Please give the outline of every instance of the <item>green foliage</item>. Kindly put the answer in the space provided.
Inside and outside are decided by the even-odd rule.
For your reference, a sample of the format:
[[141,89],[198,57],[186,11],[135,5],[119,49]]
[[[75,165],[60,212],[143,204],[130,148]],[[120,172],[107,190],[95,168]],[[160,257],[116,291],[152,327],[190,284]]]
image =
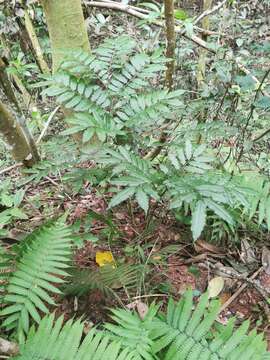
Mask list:
[[49,293],[61,294],[60,290],[55,286],[64,282],[63,278],[68,275],[65,269],[69,267],[68,263],[70,259],[71,249],[71,235],[70,231],[64,224],[62,219],[52,224],[45,225],[34,232],[21,242],[17,250],[17,255],[16,268],[9,277],[3,302],[7,306],[0,312],[0,316],[5,318],[1,326],[7,329],[16,329],[20,338],[24,333],[28,333],[31,319],[39,323],[41,319],[40,313],[49,313],[49,308],[44,304],[55,305],[55,301]]
[[[213,150],[209,150],[208,144],[196,145],[190,136],[184,140],[174,133],[182,127],[175,125],[185,113],[183,103],[185,90],[170,91],[157,88],[155,82],[164,67],[165,60],[159,49],[150,54],[136,52],[136,42],[125,35],[115,39],[108,39],[90,55],[82,52],[74,53],[63,63],[59,72],[44,83],[49,86],[43,93],[56,97],[57,101],[74,112],[67,120],[70,127],[62,133],[67,136],[81,131],[83,143],[87,143],[91,140],[96,139],[107,144],[96,155],[97,161],[107,173],[105,177],[115,188],[116,193],[109,203],[109,208],[115,207],[128,199],[135,198],[139,206],[148,214],[151,198],[157,201],[168,201],[172,210],[180,212],[184,208],[185,215],[191,215],[191,228],[194,240],[198,238],[208,223],[207,217],[213,215],[220,219],[228,226],[232,228],[238,223],[238,218],[234,218],[232,210],[236,208],[241,212],[250,208],[249,197],[245,188],[241,186],[236,177],[223,170],[218,158]],[[158,157],[151,161],[143,156],[148,150],[160,145],[164,148]],[[165,127],[168,143],[161,144],[155,140],[160,134],[159,127]]]
[[114,289],[122,288],[123,287],[127,289],[136,288],[140,274],[140,270],[139,266],[122,264],[116,267],[113,267],[110,265],[103,266],[95,270],[89,271],[91,270],[85,269],[75,270],[71,272],[71,277],[69,281],[65,286],[63,291],[67,295],[77,295],[79,296],[89,292],[90,290],[95,289],[99,289],[107,295],[114,294]]
[[54,315],[46,316],[41,322],[37,330],[32,328],[25,343],[20,349],[20,355],[14,358],[22,360],[32,358],[43,360],[47,359],[56,360],[80,359],[121,360],[180,360],[191,359],[228,360],[269,359],[269,354],[266,350],[266,344],[261,334],[257,334],[255,330],[248,333],[249,321],[244,322],[236,331],[231,320],[226,326],[215,326],[215,322],[220,306],[218,302],[214,301],[209,304],[207,293],[201,296],[199,303],[194,307],[192,296],[192,291],[188,291],[177,304],[170,300],[166,314],[159,312],[159,306],[152,304],[149,308],[143,319],[136,313],[122,309],[112,310],[112,319],[114,323],[105,324],[105,330],[92,329],[87,335],[82,342],[83,322],[70,320],[62,327],[63,320],[62,316],[54,323]]
[[52,96],[56,96],[57,101],[62,104],[68,109],[72,109],[75,113],[67,119],[70,127],[62,133],[66,135],[83,132],[83,142],[87,142],[95,136],[102,142],[107,141],[123,134],[123,128],[128,129],[141,133],[139,126],[142,123],[151,127],[157,124],[161,125],[166,120],[171,117],[177,107],[181,107],[182,103],[178,98],[183,91],[169,92],[165,90],[154,89],[151,83],[158,73],[166,68],[164,64],[166,60],[161,54],[159,49],[150,55],[143,53],[135,53],[135,41],[125,35],[115,39],[108,39],[90,55],[82,52],[75,53],[67,61],[62,64],[60,71],[44,83],[50,86],[42,93]]
[[27,340],[20,350],[20,355],[16,356],[15,359],[20,360],[38,359],[41,360],[76,360],[99,360],[103,359],[118,360],[135,360],[135,357],[126,350],[120,350],[120,341],[110,341],[109,337],[92,329],[83,340],[83,336],[84,324],[80,321],[75,321],[69,320],[62,328],[63,322],[63,317],[61,317],[54,323],[54,315],[50,315],[50,316],[43,318],[37,330],[31,327]]
[[6,236],[7,232],[4,227],[9,224],[13,219],[26,219],[28,218],[22,209],[19,208],[23,200],[25,192],[23,189],[13,192],[11,181],[7,180],[8,181],[3,181],[0,185],[0,236]]

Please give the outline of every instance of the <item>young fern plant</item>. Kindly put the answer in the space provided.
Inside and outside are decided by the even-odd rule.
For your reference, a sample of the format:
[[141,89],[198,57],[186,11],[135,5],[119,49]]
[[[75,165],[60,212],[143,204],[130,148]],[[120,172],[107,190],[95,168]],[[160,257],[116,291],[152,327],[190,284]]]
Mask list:
[[4,291],[3,304],[6,306],[1,310],[0,315],[3,320],[2,327],[8,330],[15,330],[21,340],[24,335],[28,333],[31,320],[33,320],[38,324],[41,320],[41,313],[49,314],[49,309],[47,305],[56,306],[54,299],[49,293],[60,294],[61,292],[56,285],[64,282],[64,277],[68,276],[66,270],[69,266],[71,251],[71,233],[62,220],[59,220],[53,223],[45,225],[28,236],[16,249],[17,256],[15,268],[8,279],[8,283],[5,287]]
[[115,322],[106,324],[103,330],[92,329],[83,340],[83,324],[80,320],[76,321],[70,320],[63,326],[63,316],[56,320],[53,314],[43,318],[37,330],[31,328],[26,341],[20,348],[20,355],[14,358],[18,360],[38,359],[43,360],[167,360],[256,360],[265,360],[270,359],[270,353],[266,351],[267,345],[263,338],[262,334],[257,334],[255,330],[248,333],[249,322],[244,322],[236,331],[232,320],[225,326],[216,326],[215,321],[221,305],[216,301],[209,303],[207,294],[202,295],[198,304],[194,307],[192,291],[188,291],[177,304],[170,300],[166,314],[159,312],[159,306],[152,304],[143,319],[136,313],[123,309],[116,309],[112,311],[112,320]]
[[58,102],[74,112],[67,120],[70,127],[62,133],[66,135],[83,132],[83,142],[87,142],[95,136],[102,142],[114,139],[118,136],[125,135],[124,129],[137,140],[136,134],[142,134],[147,125],[149,130],[155,129],[157,125],[160,126],[169,119],[176,118],[177,110],[183,106],[178,96],[184,91],[169,92],[166,90],[156,89],[151,85],[159,73],[165,70],[164,64],[167,60],[160,49],[150,55],[145,53],[136,53],[136,43],[129,36],[121,36],[115,39],[108,39],[90,55],[83,52],[77,52],[70,55],[60,68],[59,72],[43,83],[49,87],[42,92],[50,96],[55,96]]
[[[111,208],[133,197],[147,214],[151,197],[157,201],[165,200],[173,211],[182,211],[191,216],[191,228],[194,240],[198,239],[207,223],[207,216],[213,214],[224,221],[230,227],[234,226],[234,218],[230,210],[234,208],[249,208],[249,201],[247,201],[245,191],[231,175],[217,169],[218,165],[206,145],[192,144],[190,140],[173,140],[175,129],[181,127],[179,119],[184,115],[183,90],[169,91],[158,86],[160,74],[164,71],[167,59],[162,56],[162,48],[150,54],[136,52],[136,42],[127,36],[122,36],[112,39],[108,39],[91,54],[80,52],[74,53],[63,62],[59,72],[45,82],[48,87],[44,90],[44,94],[56,97],[57,101],[68,109],[72,109],[72,115],[67,120],[70,126],[63,134],[68,135],[81,132],[83,144],[97,138],[104,144],[95,156],[95,161],[108,171],[108,180],[115,188],[116,194],[111,200],[109,206]],[[162,146],[166,149],[151,161],[145,156],[154,144],[158,147],[161,130],[167,132],[167,142]]]

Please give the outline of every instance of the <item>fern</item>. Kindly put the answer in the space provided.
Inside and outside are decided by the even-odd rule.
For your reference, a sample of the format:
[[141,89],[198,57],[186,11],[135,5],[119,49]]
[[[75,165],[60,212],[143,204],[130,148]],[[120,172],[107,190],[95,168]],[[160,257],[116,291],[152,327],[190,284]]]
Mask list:
[[214,301],[208,307],[208,294],[203,295],[195,309],[193,311],[193,306],[192,291],[188,291],[182,299],[176,305],[171,299],[169,302],[166,317],[162,314],[155,316],[157,310],[155,306],[151,306],[147,316],[140,323],[144,337],[140,345],[135,341],[136,337],[139,319],[137,315],[121,310],[117,310],[113,311],[113,318],[116,322],[116,325],[108,324],[106,328],[124,339],[124,344],[137,352],[138,359],[154,359],[156,358],[166,360],[200,360],[207,359],[211,360],[226,359],[230,360],[237,359],[241,360],[252,359],[261,359],[270,355],[266,350],[266,343],[263,339],[262,335],[257,335],[254,329],[250,334],[247,334],[249,324],[246,320],[235,332],[231,322],[216,333],[212,331],[220,306],[218,302]]
[[[143,159],[137,155],[132,153],[124,147],[119,146],[117,151],[109,149],[101,153],[98,159],[100,163],[113,166],[112,174],[116,176],[111,181],[112,184],[120,186],[126,186],[126,188],[113,197],[110,202],[109,207],[113,207],[134,196],[143,210],[147,213],[149,206],[149,198],[152,197],[158,200],[159,196],[156,190],[156,186],[160,179],[158,174],[149,161]],[[122,177],[118,177],[121,173]]]
[[178,98],[182,91],[169,92],[165,90],[156,90],[151,86],[151,82],[159,73],[165,69],[164,64],[166,60],[162,55],[160,50],[156,51],[151,54],[141,53],[134,53],[135,42],[127,36],[121,36],[116,39],[108,39],[90,55],[81,51],[70,54],[61,66],[60,70],[44,83],[49,87],[42,92],[50,96],[55,96],[57,101],[68,109],[72,109],[74,113],[66,121],[72,126],[62,134],[68,135],[78,132],[84,132],[83,142],[87,142],[96,134],[101,142],[121,134],[121,127],[137,129],[140,133],[139,122],[147,121],[148,125],[155,126],[171,118],[177,108],[181,107],[182,103]]
[[266,350],[266,343],[263,339],[262,334],[257,334],[255,330],[248,333],[249,321],[244,322],[238,329],[234,330],[234,321],[229,321],[228,325],[215,327],[215,320],[220,309],[218,301],[208,302],[208,294],[202,295],[195,309],[192,296],[192,291],[188,291],[177,304],[170,300],[166,314],[158,311],[159,306],[152,304],[143,319],[136,313],[122,309],[116,309],[112,311],[112,319],[114,323],[105,324],[105,330],[92,329],[82,342],[83,322],[70,320],[63,326],[63,316],[55,321],[54,315],[47,316],[41,321],[37,330],[32,327],[25,342],[20,348],[20,355],[14,358],[21,360],[35,359],[66,360],[143,360],[234,360],[264,360],[269,359],[269,354]]
[[91,271],[86,269],[84,270],[76,270],[71,272],[72,277],[69,282],[64,288],[64,293],[67,295],[82,295],[88,292],[93,289],[98,289],[109,295],[113,293],[114,289],[123,287],[128,288],[132,288],[136,287],[138,280],[140,271],[139,267],[130,265],[124,265],[126,264],[113,268],[110,266],[104,266],[96,270]]
[[[214,154],[210,154],[206,145],[194,145],[188,140],[182,145],[182,139],[177,135],[182,127],[177,125],[187,112],[183,105],[184,90],[169,91],[155,86],[158,76],[164,69],[165,60],[160,49],[152,53],[136,52],[136,43],[125,35],[118,38],[108,39],[91,54],[76,52],[64,61],[58,73],[45,83],[50,86],[43,93],[56,97],[57,101],[73,112],[67,120],[70,127],[61,134],[69,135],[81,132],[83,144],[93,139],[108,143],[107,149],[98,154],[97,162],[107,169],[111,185],[115,186],[116,193],[109,203],[109,209],[133,197],[146,214],[149,209],[150,199],[163,200],[170,204],[170,208],[180,212],[184,207],[185,215],[191,215],[191,228],[194,240],[198,238],[207,224],[207,216],[215,215],[233,229],[238,221],[233,215],[231,209],[235,208],[250,209],[250,197],[234,177],[215,169],[221,165],[214,161]],[[165,148],[154,162],[147,161],[142,157],[152,144]],[[259,224],[265,219],[270,224],[269,199],[266,204],[261,198],[259,208]],[[160,136],[160,130],[167,134],[167,142],[162,144],[154,139]],[[119,146],[119,141],[130,146],[129,148]]]
[[44,303],[55,306],[55,302],[49,293],[49,291],[59,295],[60,291],[54,284],[60,284],[64,282],[63,277],[67,276],[65,269],[69,267],[68,263],[71,252],[71,238],[70,230],[59,220],[53,224],[44,226],[32,234],[21,243],[18,257],[16,269],[10,277],[3,302],[7,306],[0,312],[0,316],[5,317],[2,326],[8,329],[17,329],[20,336],[29,331],[30,318],[39,323],[41,319],[40,312],[44,313],[48,313],[49,309]]
[[83,336],[84,324],[80,321],[73,322],[71,319],[63,326],[63,317],[61,317],[54,322],[54,314],[43,318],[37,330],[31,328],[26,342],[20,349],[20,355],[16,356],[15,359],[20,360],[38,359],[41,360],[85,360],[89,359],[94,360],[108,359],[113,360],[135,360],[133,354],[128,352],[128,350],[121,350],[119,341],[112,341],[102,333],[99,333],[92,329],[83,340]]

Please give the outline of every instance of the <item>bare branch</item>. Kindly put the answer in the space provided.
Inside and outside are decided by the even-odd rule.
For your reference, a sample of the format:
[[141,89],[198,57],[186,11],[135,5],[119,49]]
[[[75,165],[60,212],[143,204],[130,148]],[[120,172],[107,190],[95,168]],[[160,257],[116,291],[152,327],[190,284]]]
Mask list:
[[195,25],[199,22],[204,18],[216,12],[224,6],[228,0],[223,0],[223,1],[212,8],[206,10],[201,14],[193,21],[193,25]]
[[36,145],[39,144],[42,139],[46,133],[47,130],[50,124],[58,110],[59,110],[60,106],[57,106],[50,115],[40,135],[36,142]]

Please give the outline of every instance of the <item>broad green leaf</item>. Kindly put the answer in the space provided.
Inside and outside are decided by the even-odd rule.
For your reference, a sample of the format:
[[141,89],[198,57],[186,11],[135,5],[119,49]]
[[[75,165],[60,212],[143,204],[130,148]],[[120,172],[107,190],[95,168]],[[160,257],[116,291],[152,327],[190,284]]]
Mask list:
[[234,224],[234,222],[230,214],[221,206],[215,202],[209,199],[206,199],[204,200],[208,208],[210,208],[215,214],[228,223],[232,225]]
[[139,189],[136,193],[136,199],[139,205],[144,211],[147,214],[149,206],[149,199],[146,193],[141,189]]
[[111,208],[121,203],[129,198],[133,196],[136,190],[137,189],[133,187],[129,187],[121,191],[116,195],[112,198],[109,204],[109,208]]
[[185,153],[187,160],[190,160],[192,156],[192,145],[190,141],[191,140],[187,140],[185,144]]
[[199,237],[200,236],[205,225],[206,219],[206,207],[205,203],[201,200],[199,200],[196,204],[195,210],[192,213],[192,219],[191,228],[193,236],[193,239],[196,241]]

